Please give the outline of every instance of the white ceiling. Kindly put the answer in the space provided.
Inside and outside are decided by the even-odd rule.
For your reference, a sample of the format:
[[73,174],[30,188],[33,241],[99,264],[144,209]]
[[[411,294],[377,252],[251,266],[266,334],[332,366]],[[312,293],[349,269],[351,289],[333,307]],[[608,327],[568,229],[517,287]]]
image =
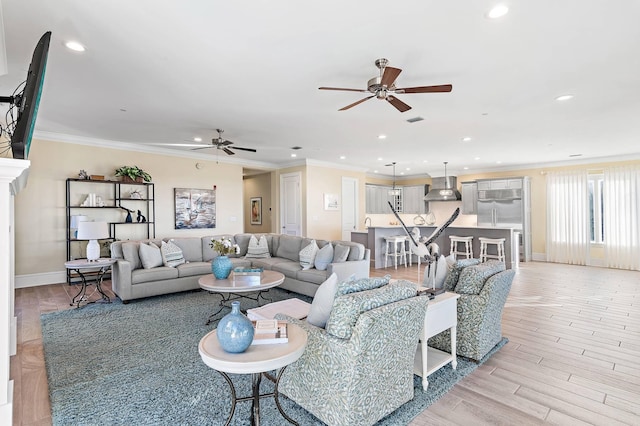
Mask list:
[[[640,1],[570,0],[506,1],[510,14],[495,21],[484,17],[495,1],[463,0],[370,1],[350,2],[330,0],[321,2],[245,0],[241,1],[75,0],[2,0],[8,74],[0,77],[0,95],[9,95],[24,78],[37,40],[47,29],[53,32],[35,135],[115,145],[122,143],[135,144],[146,150],[181,150],[205,158],[231,159],[216,149],[198,150],[168,146],[160,148],[155,144],[193,143],[195,135],[210,141],[218,127],[238,146],[258,149],[258,153],[238,152],[233,159],[249,166],[281,167],[302,160],[336,163],[366,171],[392,174],[388,162],[397,161],[397,173],[443,175],[443,161],[449,161],[449,175],[571,161],[591,161],[605,157],[640,158]],[[397,95],[414,108],[402,114],[386,102],[374,98],[344,112],[337,110],[366,96],[362,93],[317,90],[321,86],[365,88],[368,80],[379,73],[373,62],[380,57],[388,58],[391,66],[403,69],[396,83],[401,87],[453,84],[452,93]],[[73,38],[88,48],[82,55],[64,48],[64,43]],[[558,102],[555,97],[569,93],[576,96],[570,101]],[[296,159],[290,157],[292,146],[301,146]],[[418,116],[425,120],[411,124],[405,120]]]

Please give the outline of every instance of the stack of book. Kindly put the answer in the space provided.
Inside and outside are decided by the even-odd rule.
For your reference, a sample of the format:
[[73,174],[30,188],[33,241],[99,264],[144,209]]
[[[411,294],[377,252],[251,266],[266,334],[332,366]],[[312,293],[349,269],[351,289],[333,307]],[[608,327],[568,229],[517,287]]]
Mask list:
[[243,284],[250,284],[260,285],[261,275],[263,268],[244,268],[238,267],[233,270],[233,276],[232,276],[234,283]]
[[253,322],[254,326],[254,336],[251,345],[273,344],[288,343],[287,325],[287,321],[269,320],[259,320]]

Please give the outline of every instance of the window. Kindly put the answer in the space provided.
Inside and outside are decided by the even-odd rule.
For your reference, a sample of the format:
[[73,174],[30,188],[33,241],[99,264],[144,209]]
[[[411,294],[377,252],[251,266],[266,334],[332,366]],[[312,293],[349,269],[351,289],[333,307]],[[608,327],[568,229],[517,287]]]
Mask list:
[[594,174],[588,177],[589,204],[590,214],[590,239],[591,243],[602,244],[604,240],[603,201],[603,183],[604,179],[602,174]]

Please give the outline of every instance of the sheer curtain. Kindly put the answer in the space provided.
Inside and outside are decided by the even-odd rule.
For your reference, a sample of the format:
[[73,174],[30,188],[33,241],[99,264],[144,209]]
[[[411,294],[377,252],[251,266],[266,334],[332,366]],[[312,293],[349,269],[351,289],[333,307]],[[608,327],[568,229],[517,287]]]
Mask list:
[[547,261],[553,262],[586,265],[589,258],[590,240],[589,223],[590,218],[588,184],[588,175],[586,170],[575,171],[555,172],[547,173],[547,224],[546,253]]
[[603,210],[604,232],[605,258],[606,266],[613,268],[640,270],[640,166],[624,166],[605,169],[603,187]]

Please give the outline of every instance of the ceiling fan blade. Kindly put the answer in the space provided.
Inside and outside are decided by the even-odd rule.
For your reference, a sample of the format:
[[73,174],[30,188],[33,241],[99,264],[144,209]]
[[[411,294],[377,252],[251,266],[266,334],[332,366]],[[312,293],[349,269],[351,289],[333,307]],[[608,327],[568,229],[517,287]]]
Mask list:
[[357,89],[345,88],[325,87],[319,87],[319,90],[329,90],[344,91],[361,92],[365,93],[369,91],[365,89]]
[[339,111],[343,111],[351,108],[365,101],[374,97],[376,95],[371,95],[351,104],[339,109]]
[[383,86],[389,87],[393,85],[398,76],[402,71],[401,69],[390,67],[385,67],[383,75],[380,84]]
[[227,146],[233,144],[233,142],[228,140],[222,140],[224,141],[220,141],[219,145],[223,146]]
[[401,112],[403,112],[407,111],[411,109],[411,107],[397,98],[391,95],[387,97],[387,101],[391,104],[397,109]]
[[203,146],[195,148],[192,148],[192,150],[198,150],[210,148],[214,148],[216,146],[210,145],[208,146]]
[[230,155],[235,155],[235,153],[229,149],[225,147],[221,149],[227,154]]
[[404,88],[399,88],[395,89],[395,93],[429,93],[448,92],[452,92],[452,85],[448,84],[447,85],[427,86],[416,87]]
[[257,152],[256,149],[246,148],[234,146],[233,149],[237,150],[241,150],[251,152]]

